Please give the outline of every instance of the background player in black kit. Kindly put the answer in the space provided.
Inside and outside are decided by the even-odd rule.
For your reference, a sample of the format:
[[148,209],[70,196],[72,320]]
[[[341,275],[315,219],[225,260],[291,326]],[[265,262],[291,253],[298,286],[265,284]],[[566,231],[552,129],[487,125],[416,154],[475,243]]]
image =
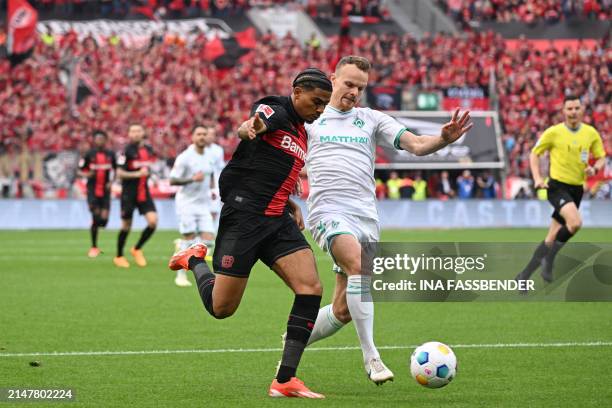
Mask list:
[[92,245],[88,253],[89,258],[96,258],[101,252],[97,245],[98,229],[103,228],[107,225],[109,216],[110,203],[111,171],[116,171],[116,162],[114,153],[105,147],[108,139],[107,134],[101,130],[95,130],[93,133],[93,141],[94,147],[88,151],[79,163],[80,175],[87,177],[87,200],[90,211],[92,215],[92,223],[90,228],[91,240]]
[[131,228],[133,213],[136,208],[144,216],[147,222],[147,226],[143,231],[138,242],[130,251],[137,265],[142,267],[146,266],[146,260],[141,248],[154,232],[158,221],[155,205],[150,194],[147,182],[149,175],[149,167],[155,161],[155,156],[151,147],[144,142],[145,131],[141,124],[131,124],[128,129],[128,136],[131,143],[127,145],[124,154],[118,159],[118,176],[122,181],[121,208],[121,215],[122,223],[117,242],[117,255],[113,260],[115,265],[119,267],[129,267],[129,263],[123,254],[125,243]]
[[259,258],[278,274],[295,294],[294,303],[289,316],[285,346],[276,379],[271,384],[268,394],[273,397],[324,398],[321,394],[310,391],[295,375],[304,348],[308,341],[318,313],[322,291],[312,251],[300,230],[305,226],[298,206],[290,200],[289,196],[296,185],[300,171],[303,167],[307,145],[307,136],[303,122],[311,123],[320,116],[331,97],[332,83],[322,71],[312,68],[301,72],[294,80],[291,97],[271,96],[259,100],[253,106],[250,119],[242,124],[238,131],[241,141],[232,158],[220,175],[220,192],[223,205],[213,259],[214,275],[204,261],[207,250],[206,246],[197,244],[175,255],[169,265],[171,269],[191,269],[194,273],[205,309],[213,316],[220,319],[231,316],[239,306],[252,267]]

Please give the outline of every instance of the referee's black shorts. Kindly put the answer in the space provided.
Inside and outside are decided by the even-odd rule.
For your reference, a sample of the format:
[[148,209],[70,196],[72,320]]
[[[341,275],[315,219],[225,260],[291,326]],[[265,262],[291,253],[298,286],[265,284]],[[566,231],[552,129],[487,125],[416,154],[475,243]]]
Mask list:
[[286,212],[282,216],[272,217],[236,209],[226,204],[222,208],[220,216],[218,233],[216,239],[213,260],[214,272],[230,276],[247,278],[255,263],[260,260],[270,268],[280,258],[302,249],[311,247],[299,229],[294,219]]
[[566,223],[563,217],[561,216],[560,211],[562,207],[571,202],[575,203],[576,207],[579,208],[583,194],[583,187],[580,185],[574,185],[568,184],[552,179],[550,179],[548,183],[548,200],[554,208],[552,215],[552,218],[559,222],[560,224],[565,225]]

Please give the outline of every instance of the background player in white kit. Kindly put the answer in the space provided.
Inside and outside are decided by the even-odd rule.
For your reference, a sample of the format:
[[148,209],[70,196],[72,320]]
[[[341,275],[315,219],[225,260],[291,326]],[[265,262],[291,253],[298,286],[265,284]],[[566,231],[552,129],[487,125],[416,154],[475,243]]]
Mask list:
[[[206,147],[207,151],[210,150],[211,156],[213,159],[213,166],[215,181],[215,185],[218,186],[219,176],[226,164],[224,158],[224,151],[222,147],[216,143],[216,126],[211,124],[206,127]],[[221,202],[220,195],[217,190],[214,197],[210,203],[210,211],[213,219],[213,223],[215,228],[215,233],[218,229],[219,223],[219,215],[221,211]]]
[[330,102],[318,120],[306,126],[309,138],[306,164],[310,186],[308,224],[314,239],[322,249],[330,253],[335,262],[336,282],[332,303],[320,309],[309,344],[332,335],[353,319],[362,348],[365,368],[370,379],[378,385],[393,379],[393,373],[383,364],[373,339],[374,306],[372,302],[362,302],[362,297],[370,295],[370,274],[361,275],[361,242],[377,242],[379,238],[379,222],[376,204],[374,170],[376,142],[387,143],[417,155],[428,155],[457,140],[471,128],[469,111],[459,117],[459,108],[455,111],[450,122],[443,125],[440,136],[416,136],[388,115],[368,108],[355,108],[367,84],[370,64],[366,58],[355,56],[348,56],[341,59],[332,75],[333,91]]
[[[211,150],[207,145],[207,128],[197,124],[192,131],[192,143],[187,149],[177,156],[170,174],[170,184],[182,186],[176,194],[176,211],[179,222],[179,232],[183,235],[177,248],[181,251],[196,243],[202,242],[209,247],[214,244],[215,230],[210,210],[210,203],[217,194],[218,190],[214,174],[214,163],[215,159]],[[179,270],[175,279],[176,285],[181,287],[192,286],[187,278],[185,270]]]

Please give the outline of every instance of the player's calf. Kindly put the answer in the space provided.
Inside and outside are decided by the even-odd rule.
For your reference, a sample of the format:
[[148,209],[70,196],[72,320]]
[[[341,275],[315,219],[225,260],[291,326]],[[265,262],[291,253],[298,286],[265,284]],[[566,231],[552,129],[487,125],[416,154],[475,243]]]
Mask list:
[[173,270],[188,269],[193,271],[196,281],[199,293],[204,306],[210,315],[218,319],[222,319],[230,316],[235,312],[235,308],[232,309],[229,304],[219,303],[215,309],[213,305],[213,291],[216,278],[209,268],[204,259],[207,253],[207,248],[204,244],[198,243],[173,255],[169,262],[169,268]]

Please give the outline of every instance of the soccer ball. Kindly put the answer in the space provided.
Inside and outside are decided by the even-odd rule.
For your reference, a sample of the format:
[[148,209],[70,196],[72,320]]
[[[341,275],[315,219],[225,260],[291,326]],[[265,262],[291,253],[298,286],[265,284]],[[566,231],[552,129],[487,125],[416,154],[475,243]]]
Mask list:
[[411,357],[410,367],[412,376],[420,384],[429,388],[440,388],[452,381],[456,374],[457,361],[454,353],[451,348],[443,343],[432,341],[424,344],[416,348]]

